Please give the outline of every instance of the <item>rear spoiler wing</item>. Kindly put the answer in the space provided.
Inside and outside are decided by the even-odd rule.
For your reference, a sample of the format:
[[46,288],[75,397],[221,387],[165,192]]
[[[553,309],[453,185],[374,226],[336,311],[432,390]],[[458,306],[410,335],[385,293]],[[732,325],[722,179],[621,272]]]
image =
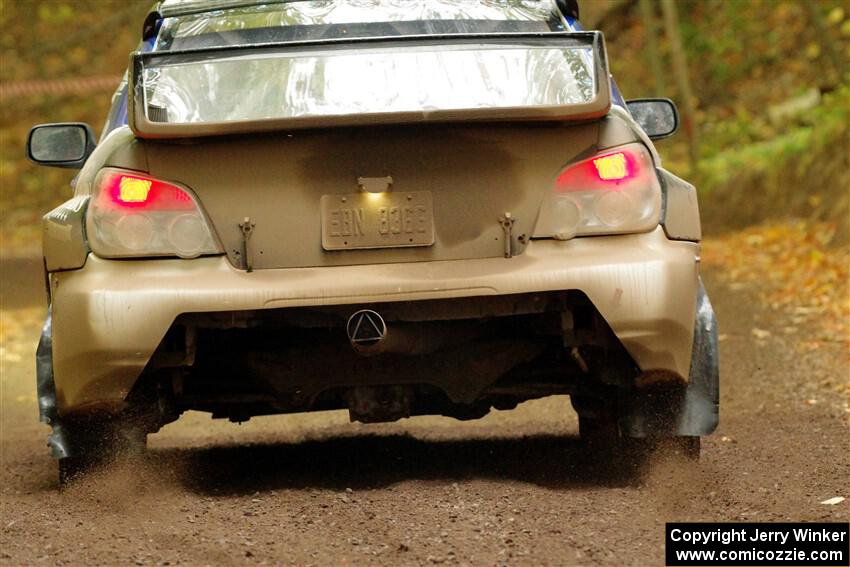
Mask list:
[[[128,124],[137,137],[150,139],[183,138],[317,128],[371,125],[460,122],[541,121],[577,121],[597,119],[606,115],[611,107],[611,89],[607,58],[603,34],[598,31],[584,32],[506,33],[489,33],[350,38],[297,41],[160,52],[136,52],[131,54],[128,95]],[[412,45],[504,44],[538,46],[592,47],[596,92],[592,100],[576,104],[457,109],[433,109],[418,111],[378,112],[354,114],[305,116],[211,122],[187,122],[173,123],[150,119],[148,101],[143,79],[145,70],[153,63],[173,61],[183,63],[208,61],[220,54],[226,56],[265,52],[276,49],[289,52],[300,51],[355,48],[359,46],[404,48]]]

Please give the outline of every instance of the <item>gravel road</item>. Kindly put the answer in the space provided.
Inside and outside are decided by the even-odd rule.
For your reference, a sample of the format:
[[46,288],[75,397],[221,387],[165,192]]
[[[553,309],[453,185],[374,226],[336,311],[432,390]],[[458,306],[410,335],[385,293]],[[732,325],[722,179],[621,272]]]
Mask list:
[[850,517],[850,499],[832,506],[819,503],[834,496],[850,497],[850,438],[841,389],[848,379],[847,344],[826,343],[815,349],[802,347],[818,330],[798,327],[758,303],[751,288],[722,284],[718,273],[707,273],[707,284],[721,323],[722,411],[718,433],[704,440],[702,461],[694,466],[664,456],[638,471],[622,466],[592,468],[577,438],[577,423],[566,397],[528,403],[511,412],[496,412],[477,422],[462,423],[446,418],[415,418],[388,425],[349,424],[346,412],[259,418],[241,426],[214,421],[204,414],[189,414],[149,438],[149,452],[137,461],[121,463],[59,491],[55,467],[44,444],[49,429],[38,422],[34,386],[34,354],[43,302],[37,261],[5,261],[2,265],[2,415],[0,419],[0,564],[5,565],[517,565],[663,565],[663,526],[665,521],[847,521]]

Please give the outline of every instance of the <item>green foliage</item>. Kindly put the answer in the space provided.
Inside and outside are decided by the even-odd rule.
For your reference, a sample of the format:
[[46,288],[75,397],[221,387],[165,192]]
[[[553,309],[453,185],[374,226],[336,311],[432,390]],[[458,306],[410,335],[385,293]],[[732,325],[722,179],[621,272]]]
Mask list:
[[[816,3],[828,26],[828,37],[821,37],[803,4],[797,0],[679,0],[678,5],[682,35],[695,92],[703,111],[702,124],[732,115],[740,106],[755,114],[762,112],[766,106],[786,100],[802,87],[834,85],[846,81],[847,59],[843,69],[834,69],[826,54],[826,44],[846,55],[850,39],[842,30],[848,20],[844,0],[820,0]],[[646,39],[636,6],[623,17],[601,22],[600,26],[611,38],[608,44],[612,71],[626,94],[632,98],[652,91],[652,78],[647,71],[648,65],[640,65]],[[662,55],[669,61],[669,45],[662,33],[659,39]],[[809,52],[810,46],[824,46]]]
[[[127,64],[128,54],[138,46],[143,18],[152,4],[151,0],[79,0],[60,2],[55,1],[4,1],[0,10],[0,25],[4,31],[0,36],[0,79],[5,84],[32,81],[97,76],[121,76]],[[61,95],[33,94],[4,98],[0,103],[0,228],[6,246],[31,248],[38,245],[38,218],[71,196],[70,184],[74,171],[39,167],[28,162],[24,155],[25,140],[30,127],[42,122],[79,121],[90,123],[97,132],[103,123],[110,104],[111,93],[102,91],[83,95]]]
[[764,140],[723,150],[700,163],[699,182],[707,219],[714,227],[733,226],[756,222],[765,217],[787,214],[838,223],[842,234],[838,241],[846,241],[850,179],[850,87],[846,85],[824,98],[823,104],[813,109],[798,120],[796,125],[783,133]]
[[[733,149],[718,152],[711,158],[704,160],[702,173],[714,184],[724,184],[734,172],[740,168],[746,168],[755,173],[764,173],[775,170],[777,163],[792,161],[800,167],[805,167],[820,154],[829,151],[830,147],[836,144],[840,147],[848,134],[848,123],[850,123],[850,106],[848,102],[850,95],[850,87],[844,85],[835,92],[824,97],[823,103],[807,112],[797,120],[794,126],[783,134],[766,136],[762,141],[753,140],[758,136],[749,135],[745,132],[753,122],[752,118],[746,115],[727,122],[729,132],[741,132],[741,138],[746,139],[749,143]],[[746,121],[747,125],[742,125],[741,121]],[[711,184],[704,188],[710,190]]]
[[50,25],[60,25],[71,21],[74,15],[74,11],[70,5],[62,3],[60,4],[42,4],[38,6],[38,18],[40,21]]
[[[821,31],[807,5],[797,0],[681,0],[677,2],[683,40],[698,107],[696,118],[700,142],[700,171],[689,171],[685,136],[679,136],[658,145],[667,167],[694,180],[704,196],[700,203],[708,229],[747,224],[771,216],[794,215],[833,220],[846,227],[850,140],[846,126],[850,121],[850,57],[850,17],[845,0],[808,0],[826,28]],[[637,6],[600,26],[609,36],[610,61],[613,73],[626,97],[635,98],[653,93],[653,82],[648,61],[642,61],[646,39]],[[812,108],[770,119],[770,111],[802,96],[827,92]],[[670,46],[662,32],[659,40],[662,57],[669,62]],[[679,99],[676,92],[667,95]]]

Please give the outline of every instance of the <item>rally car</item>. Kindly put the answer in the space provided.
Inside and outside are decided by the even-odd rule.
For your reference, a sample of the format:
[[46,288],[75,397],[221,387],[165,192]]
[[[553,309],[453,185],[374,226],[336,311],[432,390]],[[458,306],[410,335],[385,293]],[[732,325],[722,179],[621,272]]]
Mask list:
[[28,156],[39,164],[78,169],[73,198],[44,216],[44,256],[50,304],[36,360],[41,418],[53,427],[49,442],[65,479],[103,457],[144,445],[146,436],[190,409],[238,422],[268,414],[347,409],[353,422],[384,422],[427,413],[471,420],[540,397],[568,394],[578,415],[581,438],[603,451],[664,440],[692,457],[719,420],[716,321],[699,276],[701,230],[695,187],[662,168],[652,140],[673,134],[679,120],[669,99],[624,100],[609,73],[603,35],[581,29],[574,0],[431,0],[419,3],[383,0],[273,2],[164,0],[152,8],[98,141],[87,124],[67,123],[34,126],[27,141]]

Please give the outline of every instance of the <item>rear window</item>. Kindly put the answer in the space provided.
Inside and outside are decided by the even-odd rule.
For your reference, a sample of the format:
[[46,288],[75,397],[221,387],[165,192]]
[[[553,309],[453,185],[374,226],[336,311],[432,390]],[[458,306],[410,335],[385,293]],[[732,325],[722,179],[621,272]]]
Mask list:
[[170,56],[146,66],[142,76],[148,117],[151,121],[183,124],[390,113],[421,113],[519,107],[546,107],[583,104],[594,100],[597,91],[592,50],[587,46],[527,42],[517,39],[503,43],[419,43],[401,46],[360,46],[346,49],[317,47],[306,50],[291,51],[272,49],[184,60],[183,56]]
[[154,52],[134,57],[134,116],[144,115],[139,132],[189,135],[288,127],[311,127],[469,120],[551,119],[582,118],[607,110],[610,92],[601,93],[598,78],[608,75],[601,35],[573,31],[562,17],[553,0],[350,0],[346,2],[311,0],[233,6],[233,0],[224,8],[194,13],[188,5],[169,0],[163,4],[164,19]]
[[563,31],[567,28],[551,0],[422,0],[414,2],[409,0],[353,0],[346,2],[323,0],[306,0],[293,2],[260,4],[164,18],[155,47],[156,51],[170,51],[303,40],[314,40],[363,37],[466,33],[497,33]]

